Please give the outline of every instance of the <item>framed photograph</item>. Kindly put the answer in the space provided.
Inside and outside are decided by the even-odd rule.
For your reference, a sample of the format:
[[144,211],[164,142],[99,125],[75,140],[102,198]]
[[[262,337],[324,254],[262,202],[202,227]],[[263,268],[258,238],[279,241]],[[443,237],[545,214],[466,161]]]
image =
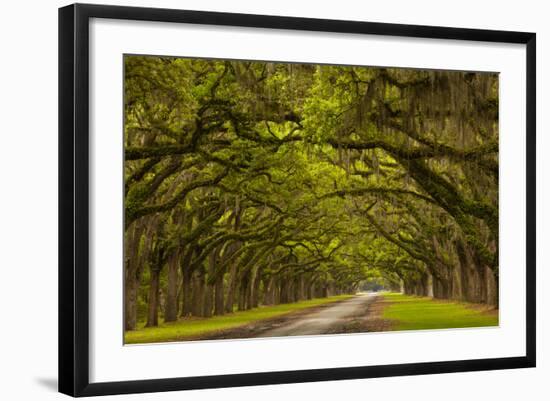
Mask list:
[[59,9],[59,391],[74,396],[84,396],[534,367],[535,363],[535,33],[192,11],[77,4]]

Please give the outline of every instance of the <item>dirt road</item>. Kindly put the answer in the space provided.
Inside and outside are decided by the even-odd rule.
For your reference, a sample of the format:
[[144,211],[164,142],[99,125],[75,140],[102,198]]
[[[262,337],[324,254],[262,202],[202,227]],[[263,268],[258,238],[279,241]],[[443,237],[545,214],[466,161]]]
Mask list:
[[332,328],[342,324],[349,318],[365,310],[366,306],[376,298],[376,293],[360,294],[350,299],[337,303],[310,314],[306,314],[299,319],[286,323],[282,323],[280,326],[260,333],[253,337],[271,337],[286,336],[309,335],[314,335],[330,333]]

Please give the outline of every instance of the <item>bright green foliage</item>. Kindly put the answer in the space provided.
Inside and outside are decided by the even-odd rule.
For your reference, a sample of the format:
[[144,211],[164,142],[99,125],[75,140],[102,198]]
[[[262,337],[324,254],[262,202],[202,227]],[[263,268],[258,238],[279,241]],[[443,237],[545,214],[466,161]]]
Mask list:
[[383,295],[384,302],[389,302],[388,306],[384,310],[382,318],[389,319],[394,321],[394,330],[411,330],[434,329],[475,327],[498,326],[498,314],[494,310],[489,312],[482,309],[476,309],[474,305],[470,305],[462,303],[446,301],[437,301],[426,297],[408,296],[393,293]]

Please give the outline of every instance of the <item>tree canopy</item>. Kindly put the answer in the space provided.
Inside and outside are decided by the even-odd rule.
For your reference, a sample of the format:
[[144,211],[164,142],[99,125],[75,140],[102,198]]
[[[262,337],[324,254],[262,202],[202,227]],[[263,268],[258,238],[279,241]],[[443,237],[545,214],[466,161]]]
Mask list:
[[196,59],[143,56],[125,56],[125,94],[125,328],[135,329],[142,314],[148,326],[157,325],[159,311],[166,322],[187,315],[208,316],[258,306],[355,291],[365,282],[373,279],[409,293],[498,305],[498,74],[492,73]]

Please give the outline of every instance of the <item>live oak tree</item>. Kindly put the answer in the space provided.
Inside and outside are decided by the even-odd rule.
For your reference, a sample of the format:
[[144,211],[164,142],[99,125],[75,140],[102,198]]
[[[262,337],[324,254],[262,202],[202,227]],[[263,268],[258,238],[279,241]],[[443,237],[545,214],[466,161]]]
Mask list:
[[498,305],[498,75],[489,73],[311,65],[157,57],[125,56],[125,329],[134,330],[141,321],[148,326],[159,325],[159,314],[166,322],[189,316],[207,317],[256,307],[356,291],[364,281],[377,280],[406,293]]

